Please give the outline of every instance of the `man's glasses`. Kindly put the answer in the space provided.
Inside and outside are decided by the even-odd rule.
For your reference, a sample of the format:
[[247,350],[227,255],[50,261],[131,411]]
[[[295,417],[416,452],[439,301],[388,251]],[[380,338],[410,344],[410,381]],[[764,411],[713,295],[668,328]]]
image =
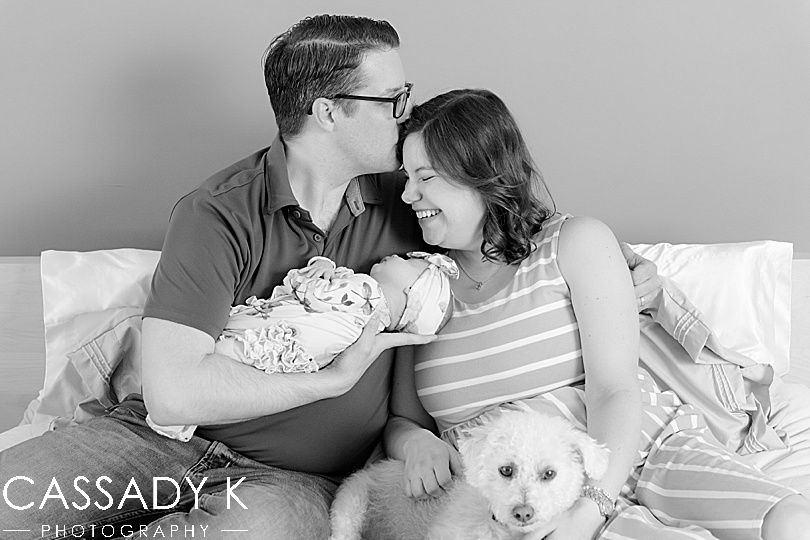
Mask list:
[[393,104],[393,119],[399,119],[403,115],[407,107],[407,103],[414,83],[406,82],[404,89],[393,97],[380,97],[345,94],[338,94],[334,96],[335,98],[360,100],[378,102],[387,102]]

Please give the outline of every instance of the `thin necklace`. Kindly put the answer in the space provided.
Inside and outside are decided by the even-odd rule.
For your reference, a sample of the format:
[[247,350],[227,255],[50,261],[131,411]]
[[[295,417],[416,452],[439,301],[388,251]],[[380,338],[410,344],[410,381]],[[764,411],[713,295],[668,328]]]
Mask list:
[[500,265],[498,269],[489,277],[482,281],[477,280],[472,277],[465,269],[460,261],[458,254],[455,259],[458,266],[467,278],[468,278],[475,284],[474,286],[476,290],[481,290],[482,286],[497,275],[506,265]]

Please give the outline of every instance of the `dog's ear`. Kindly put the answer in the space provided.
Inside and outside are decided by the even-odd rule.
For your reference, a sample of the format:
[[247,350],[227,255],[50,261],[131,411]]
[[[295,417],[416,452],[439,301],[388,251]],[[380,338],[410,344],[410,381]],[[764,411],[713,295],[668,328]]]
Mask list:
[[465,429],[463,435],[458,441],[459,453],[460,453],[466,469],[470,463],[479,461],[485,450],[487,445],[487,440],[488,430],[482,426]]
[[466,480],[473,485],[479,485],[478,479],[482,482],[485,477],[487,467],[489,463],[488,456],[494,449],[504,446],[498,443],[506,438],[506,434],[490,426],[485,425],[467,429],[466,436],[459,438],[458,444],[464,468]]
[[587,476],[595,480],[601,479],[607,470],[609,462],[609,449],[595,440],[586,433],[578,429],[572,428],[572,433],[577,453],[581,456],[584,470]]

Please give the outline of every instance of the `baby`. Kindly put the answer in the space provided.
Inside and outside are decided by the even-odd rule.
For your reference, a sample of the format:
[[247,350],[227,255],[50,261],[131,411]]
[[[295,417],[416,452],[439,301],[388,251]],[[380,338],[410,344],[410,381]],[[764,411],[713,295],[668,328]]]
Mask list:
[[[290,270],[280,286],[275,287],[269,299],[248,298],[245,305],[232,306],[229,321],[215,344],[215,353],[235,359],[269,373],[310,373],[325,367],[342,351],[357,340],[375,310],[382,312],[378,332],[384,330],[423,334],[435,334],[453,314],[449,279],[459,277],[456,262],[444,255],[410,251],[405,259],[395,255],[386,257],[371,268],[370,274],[354,273],[351,269],[336,266],[330,259],[318,256],[311,259],[305,268]],[[197,426],[159,426],[147,415],[147,422],[157,433],[188,442]]]

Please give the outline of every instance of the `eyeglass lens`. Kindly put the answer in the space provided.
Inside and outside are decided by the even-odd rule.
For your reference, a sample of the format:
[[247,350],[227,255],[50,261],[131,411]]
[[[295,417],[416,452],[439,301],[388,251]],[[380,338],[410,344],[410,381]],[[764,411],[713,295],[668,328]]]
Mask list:
[[397,100],[394,105],[394,118],[398,119],[403,115],[407,106],[407,102],[409,98],[411,87],[409,84],[402,93],[397,96]]

